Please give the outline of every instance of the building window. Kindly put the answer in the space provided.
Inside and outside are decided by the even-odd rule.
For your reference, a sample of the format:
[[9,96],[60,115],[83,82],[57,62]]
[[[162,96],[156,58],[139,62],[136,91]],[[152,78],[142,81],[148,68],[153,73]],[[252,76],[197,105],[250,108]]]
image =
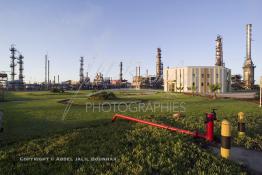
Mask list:
[[204,86],[204,83],[202,81],[201,86]]
[[204,78],[204,74],[201,74],[201,78]]
[[192,77],[193,75],[193,78],[195,78],[195,74],[193,73]]
[[216,74],[216,78],[218,78],[218,74]]
[[194,83],[193,81],[192,86],[195,86],[195,82]]
[[207,78],[210,78],[210,74],[207,74]]
[[207,86],[209,86],[209,82],[207,82]]

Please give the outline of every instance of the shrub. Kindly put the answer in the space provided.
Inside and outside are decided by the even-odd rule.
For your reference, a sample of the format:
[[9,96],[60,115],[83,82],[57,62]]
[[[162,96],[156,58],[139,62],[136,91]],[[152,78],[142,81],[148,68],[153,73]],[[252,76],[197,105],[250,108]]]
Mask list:
[[93,94],[90,94],[88,98],[92,100],[110,100],[117,99],[116,95],[112,92],[105,91],[101,91]]

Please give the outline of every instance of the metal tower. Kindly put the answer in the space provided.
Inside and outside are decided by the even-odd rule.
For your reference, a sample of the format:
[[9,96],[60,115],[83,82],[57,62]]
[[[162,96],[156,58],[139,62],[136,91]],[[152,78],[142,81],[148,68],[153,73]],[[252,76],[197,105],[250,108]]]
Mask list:
[[214,65],[219,66],[224,66],[223,59],[223,50],[222,41],[222,37],[219,35],[218,34],[216,41],[216,64]]
[[19,65],[19,82],[21,85],[24,84],[23,77],[24,79],[23,72],[24,68],[23,67],[24,62],[23,61],[24,58],[23,55],[20,54],[18,58],[18,62],[17,62]]
[[84,62],[84,57],[80,57],[80,83],[83,83],[84,81],[84,68],[83,70]]
[[163,75],[163,65],[161,59],[161,49],[159,48],[157,48],[157,53],[156,60],[157,58],[156,65],[156,77],[162,77]]
[[10,66],[11,70],[11,75],[10,73],[11,77],[11,81],[14,82],[16,73],[15,72],[15,65],[16,67],[15,61],[16,57],[15,56],[15,52],[17,51],[14,46],[15,45],[11,45],[10,52],[11,50],[11,55],[10,59],[11,57],[11,62]]

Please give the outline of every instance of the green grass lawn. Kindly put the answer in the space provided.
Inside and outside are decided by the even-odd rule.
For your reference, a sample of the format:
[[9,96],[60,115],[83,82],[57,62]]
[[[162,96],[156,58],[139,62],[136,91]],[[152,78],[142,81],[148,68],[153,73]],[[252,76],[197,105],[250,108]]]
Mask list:
[[[91,100],[87,98],[91,91],[81,91],[75,95],[73,91],[62,94],[47,92],[15,92],[7,94],[7,102],[0,103],[0,110],[4,112],[4,133],[0,133],[0,167],[2,167],[0,174],[86,174],[122,174],[179,174],[183,173],[190,174],[208,174],[212,173],[225,174],[236,174],[250,172],[246,168],[232,162],[216,156],[209,150],[205,148],[205,141],[195,140],[188,136],[152,127],[120,120],[112,124],[111,119],[114,113],[120,113],[151,121],[167,124],[191,130],[198,129],[203,132],[204,124],[204,112],[210,112],[212,108],[217,108],[218,117],[219,121],[215,124],[215,134],[218,138],[220,134],[220,124],[222,119],[228,119],[232,124],[233,144],[250,149],[262,150],[262,111],[256,103],[229,99],[220,99],[214,100],[203,97],[178,94],[166,93],[159,91],[133,90],[125,91],[113,91],[118,99],[105,101]],[[75,161],[59,162],[61,161],[25,162],[19,161],[19,157],[114,157],[116,161],[91,161],[85,162]],[[245,112],[247,121],[247,136],[243,139],[237,138],[237,115],[240,111]],[[131,106],[133,111],[125,111],[126,107],[122,105],[121,110],[109,111],[108,103],[114,103],[119,104],[125,102]],[[138,111],[139,103],[143,103],[149,106],[161,104],[164,109],[157,108],[156,112],[144,107]],[[67,115],[63,116],[67,104],[60,102],[65,99],[71,99],[73,103]],[[174,112],[183,111],[187,116],[175,120],[171,117]],[[95,105],[94,110],[90,107],[86,108],[86,103]],[[102,102],[108,105],[101,106]],[[153,119],[148,115],[154,115]]]

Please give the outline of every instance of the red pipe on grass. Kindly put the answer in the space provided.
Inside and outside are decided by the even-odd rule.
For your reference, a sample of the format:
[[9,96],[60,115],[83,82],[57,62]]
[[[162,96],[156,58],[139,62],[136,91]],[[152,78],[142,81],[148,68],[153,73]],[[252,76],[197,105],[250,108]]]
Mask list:
[[[197,131],[193,132],[186,130],[173,127],[166,125],[158,124],[151,122],[134,118],[129,116],[127,116],[120,114],[115,114],[113,118],[112,117],[112,122],[114,122],[117,118],[121,118],[126,120],[130,120],[131,121],[145,124],[160,128],[185,134],[190,135],[197,138],[203,138],[209,141],[213,141],[213,133],[209,133],[209,132],[213,132],[213,128],[210,127],[214,127],[213,120],[211,120],[211,115],[214,115],[212,114],[210,115],[210,119],[207,123],[206,128],[206,133],[205,135],[201,134],[200,135]],[[210,124],[211,123],[213,124]]]

